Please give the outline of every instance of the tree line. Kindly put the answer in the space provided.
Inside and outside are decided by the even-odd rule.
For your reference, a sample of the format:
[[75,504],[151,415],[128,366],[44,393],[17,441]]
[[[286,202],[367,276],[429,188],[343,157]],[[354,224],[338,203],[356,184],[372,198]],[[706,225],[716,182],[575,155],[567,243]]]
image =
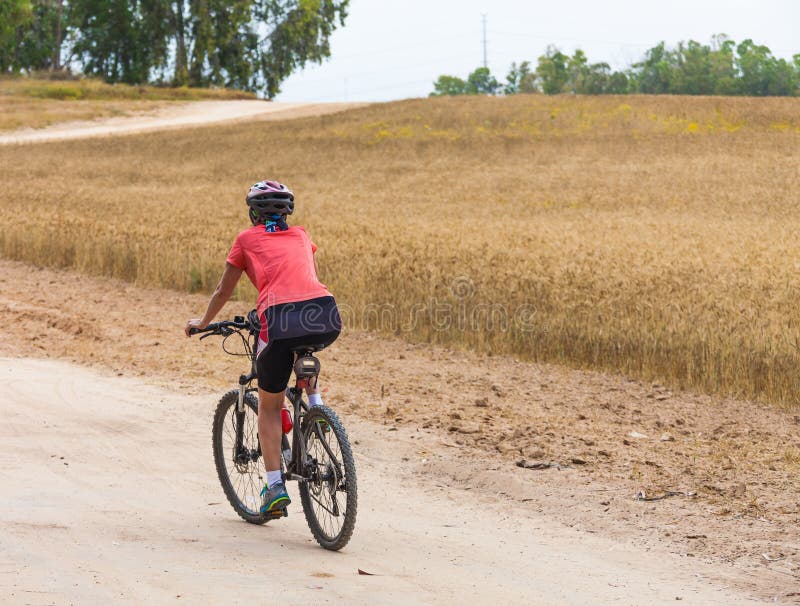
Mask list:
[[552,45],[538,59],[535,67],[528,61],[512,64],[503,84],[485,67],[478,68],[465,79],[444,74],[435,81],[432,96],[482,94],[516,94],[520,93],[624,94],[729,95],[762,96],[797,96],[800,91],[800,54],[795,54],[792,61],[775,57],[767,46],[759,45],[748,39],[738,44],[723,34],[712,37],[711,45],[689,40],[669,49],[664,41],[647,50],[642,60],[623,70],[613,70],[606,62],[590,63],[585,53],[578,48],[571,57]]
[[114,83],[143,84],[147,83],[202,87],[219,86],[262,92],[271,99],[279,92],[281,82],[296,69],[330,56],[329,37],[338,25],[344,25],[350,0],[0,0],[0,74],[71,69]]

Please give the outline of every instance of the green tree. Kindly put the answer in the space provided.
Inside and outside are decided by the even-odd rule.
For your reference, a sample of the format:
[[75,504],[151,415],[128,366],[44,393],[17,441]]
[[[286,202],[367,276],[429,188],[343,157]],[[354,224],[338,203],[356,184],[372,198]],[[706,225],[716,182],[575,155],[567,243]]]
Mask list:
[[737,46],[737,66],[740,74],[739,81],[739,94],[758,96],[773,95],[796,95],[800,79],[800,75],[793,64],[783,59],[776,59],[768,47],[755,44],[752,40],[748,39]]
[[530,93],[537,92],[535,73],[531,69],[530,61],[524,61],[519,64],[513,63],[506,77],[506,83],[503,87],[503,91],[506,95]]
[[549,94],[565,93],[580,94],[625,94],[629,93],[711,95],[773,95],[796,96],[800,91],[800,53],[789,60],[774,57],[768,47],[746,40],[738,45],[724,34],[713,36],[710,44],[702,44],[693,40],[678,43],[677,47],[669,49],[663,41],[647,50],[642,60],[624,71],[613,71],[607,62],[591,63],[585,53],[578,48],[570,58],[553,46],[548,46],[545,54],[539,57],[535,71],[531,72],[529,62],[512,63],[503,91],[507,95],[536,90]]
[[[67,24],[70,29],[70,55],[78,59],[84,72],[112,82],[141,83],[152,81],[164,81],[195,86],[225,86],[255,91],[262,90],[270,99],[279,92],[281,82],[295,70],[311,62],[320,62],[330,55],[329,37],[338,25],[344,25],[348,0],[72,0],[67,5]],[[47,0],[41,5],[54,6],[54,0]],[[42,38],[32,34],[31,39]]]
[[[4,32],[0,36],[5,42],[0,41],[0,62],[6,66],[0,67],[0,71],[61,70],[61,57],[64,40],[67,33],[67,17],[63,0],[37,0],[20,2],[16,0],[0,0],[0,5],[4,4],[8,7],[12,7],[7,18],[1,14],[6,9],[0,8],[0,27]],[[22,8],[22,12],[13,9],[14,5]]]
[[795,68],[794,64],[784,59],[778,59],[774,61],[773,74],[770,80],[767,90],[767,94],[773,96],[796,96],[800,87],[800,73]]
[[349,0],[260,0],[255,2],[253,8],[258,21],[272,26],[271,32],[259,41],[257,58],[267,97],[272,98],[280,89],[280,83],[296,69],[304,67],[309,62],[320,62],[325,58],[330,56],[330,37],[337,25],[344,25]]
[[492,95],[497,93],[501,87],[488,68],[481,67],[474,70],[465,80],[455,76],[447,75],[441,75],[434,83],[434,91],[428,96],[448,96],[485,94]]
[[666,44],[663,41],[646,52],[643,61],[633,65],[632,74],[635,84],[636,92],[648,94],[665,94],[673,92],[674,84],[675,59],[674,54],[666,48]]
[[714,94],[715,84],[712,70],[711,47],[692,40],[687,42],[680,42],[675,52],[676,67],[671,92],[677,94],[702,95]]
[[758,96],[767,94],[772,69],[771,52],[766,46],[756,44],[750,39],[746,39],[737,46],[737,66],[739,73],[739,94]]
[[624,72],[614,71],[609,78],[609,79],[606,91],[607,94],[628,94],[630,91],[630,82],[628,77]]
[[537,80],[542,91],[546,94],[556,94],[564,92],[566,86],[569,78],[569,57],[563,53],[554,46],[551,45],[547,47],[545,54],[539,57],[537,62],[536,75]]
[[[627,81],[622,74],[622,81],[617,77],[617,73],[612,71],[608,63],[602,62],[588,65],[582,80],[582,87],[575,93],[595,95],[626,92],[625,88]],[[615,84],[619,89],[613,90]]]
[[23,27],[31,22],[33,18],[33,11],[29,0],[0,0],[0,73],[19,70],[19,62],[17,53],[18,31]]
[[102,78],[108,82],[121,82],[132,84],[148,82],[154,69],[168,62],[169,6],[159,0],[73,0],[70,4],[70,24],[78,33],[71,52],[80,59],[84,73]]
[[455,96],[469,94],[466,81],[458,77],[447,75],[441,75],[434,83],[434,91],[428,96]]
[[177,86],[181,86],[188,85],[189,80],[188,61],[187,39],[188,9],[184,0],[179,0],[170,3],[170,13],[169,24],[175,46],[174,63],[174,69],[172,79],[172,83]]
[[498,82],[487,67],[481,67],[474,70],[467,78],[467,88],[468,94],[474,94],[493,95],[499,90],[500,86]]
[[587,81],[590,76],[590,68],[588,64],[588,59],[585,54],[581,49],[577,49],[573,55],[567,59],[566,70],[566,77],[562,87],[562,92],[585,93],[587,86]]
[[724,34],[720,34],[712,37],[712,47],[709,58],[710,62],[710,77],[713,82],[713,94],[720,95],[729,95],[736,94],[737,80],[737,75],[735,63],[735,42],[731,40]]
[[258,35],[250,14],[251,2],[247,0],[236,0],[228,2],[221,0],[192,0],[193,9],[191,17],[191,30],[194,43],[188,70],[190,86],[207,86],[212,85],[254,90],[259,87]]

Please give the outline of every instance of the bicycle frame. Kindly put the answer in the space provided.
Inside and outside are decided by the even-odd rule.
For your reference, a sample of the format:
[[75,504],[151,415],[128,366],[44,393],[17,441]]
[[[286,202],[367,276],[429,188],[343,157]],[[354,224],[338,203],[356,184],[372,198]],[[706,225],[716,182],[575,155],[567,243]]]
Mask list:
[[[295,386],[287,388],[286,397],[291,402],[293,409],[293,423],[291,451],[291,457],[288,461],[284,460],[286,479],[304,482],[309,480],[308,476],[303,475],[307,454],[304,442],[301,438],[300,431],[302,424],[302,418],[308,411],[308,407],[302,398],[302,390],[308,387],[309,378],[296,378]],[[257,377],[256,364],[256,355],[251,358],[251,370],[249,374],[242,374],[239,378],[239,392],[236,413],[236,447],[238,452],[243,446],[243,422],[245,411],[245,394],[259,391],[257,387],[252,387],[252,381]],[[316,359],[319,369],[319,360],[309,352],[305,352],[303,355]],[[282,452],[284,449],[285,433],[282,437]],[[256,455],[262,455],[260,443]],[[252,351],[257,351],[254,347]]]
[[307,456],[305,447],[305,443],[301,438],[302,417],[308,412],[308,407],[302,399],[303,379],[298,379],[295,386],[287,389],[287,397],[293,406],[293,423],[291,452],[292,456],[289,462],[286,463],[286,475],[287,479],[303,482],[309,479],[307,476],[303,475],[305,463]]

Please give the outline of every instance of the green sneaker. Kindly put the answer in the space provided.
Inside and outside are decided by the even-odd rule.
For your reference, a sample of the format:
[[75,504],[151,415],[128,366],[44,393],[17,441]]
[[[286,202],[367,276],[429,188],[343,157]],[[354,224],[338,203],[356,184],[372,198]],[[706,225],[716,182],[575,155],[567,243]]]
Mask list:
[[260,509],[260,513],[269,513],[285,509],[291,502],[283,482],[279,482],[269,488],[265,485],[261,492],[262,501],[262,505]]

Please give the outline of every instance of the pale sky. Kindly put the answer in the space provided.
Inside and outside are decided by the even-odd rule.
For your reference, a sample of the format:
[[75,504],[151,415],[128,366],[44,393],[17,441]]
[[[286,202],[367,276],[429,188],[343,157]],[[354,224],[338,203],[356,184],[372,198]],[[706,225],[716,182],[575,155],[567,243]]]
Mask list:
[[645,50],[663,39],[670,45],[690,39],[709,44],[712,34],[725,33],[738,42],[748,38],[768,46],[776,56],[788,58],[800,51],[800,0],[564,0],[560,1],[468,0],[351,0],[347,23],[332,35],[332,57],[319,66],[313,65],[285,80],[278,101],[376,101],[428,96],[437,77],[443,73],[464,77],[483,62],[481,17],[486,13],[488,64],[497,79],[503,81],[512,61],[535,60],[550,42],[569,53],[582,47],[591,62],[606,61],[617,69],[641,58]]

